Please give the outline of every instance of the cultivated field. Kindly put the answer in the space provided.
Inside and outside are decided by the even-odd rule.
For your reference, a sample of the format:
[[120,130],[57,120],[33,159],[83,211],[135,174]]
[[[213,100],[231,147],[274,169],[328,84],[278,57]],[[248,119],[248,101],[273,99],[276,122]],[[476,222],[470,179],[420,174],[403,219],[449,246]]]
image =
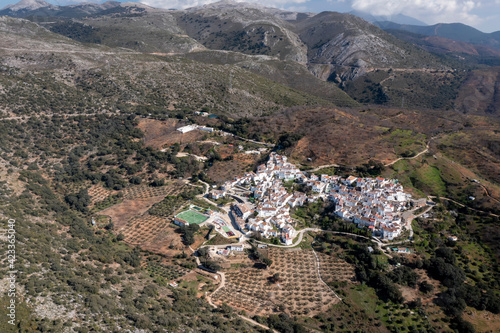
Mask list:
[[113,194],[113,191],[104,188],[99,184],[95,184],[88,189],[88,195],[90,196],[92,205],[97,204],[95,203],[103,201],[107,198],[112,194]]
[[325,282],[342,281],[351,281],[351,282],[355,280],[355,274],[354,267],[342,259],[335,256],[327,255],[318,251],[317,253],[320,263],[320,273],[322,278]]
[[152,277],[159,277],[167,280],[167,282],[178,279],[180,277],[188,273],[190,270],[176,265],[172,265],[164,263],[160,261],[148,261],[145,266],[145,268]]
[[132,199],[127,199],[122,202],[112,206],[99,212],[98,214],[107,216],[111,217],[111,220],[114,225],[114,229],[119,232],[134,218],[142,215],[146,213],[150,207],[156,203],[161,201],[164,197],[154,197],[146,199],[138,199],[130,200]]
[[168,224],[160,231],[150,235],[140,246],[144,250],[163,255],[167,257],[173,257],[185,251],[186,253],[190,253],[190,250],[183,244],[181,234],[178,227],[170,223],[166,223]]
[[123,194],[124,198],[129,199],[142,199],[154,197],[161,196],[173,195],[173,191],[174,192],[178,193],[182,186],[182,185],[177,187],[166,185],[168,186],[153,187],[145,185],[136,186],[124,189]]
[[[164,186],[154,187],[143,185],[135,186],[124,189],[118,193],[123,194],[124,201],[114,205],[99,212],[98,214],[110,217],[111,221],[114,225],[114,230],[117,234],[122,233],[125,237],[125,241],[132,245],[136,245],[165,254],[174,254],[170,252],[184,248],[180,236],[170,225],[170,217],[166,216],[157,216],[151,215],[147,212],[153,205],[162,201],[166,196],[179,194],[184,187],[184,183],[175,182],[171,182]],[[112,192],[100,187],[92,187],[89,191],[93,200]]]
[[142,216],[136,216],[129,220],[127,224],[122,228],[117,231],[123,234],[127,243],[135,245],[139,245],[149,240],[155,236],[166,227],[170,222],[164,217],[153,216],[146,214]]
[[[293,249],[289,250],[274,248],[269,248],[268,257],[274,262],[268,270],[253,267],[236,270],[231,270],[225,273],[225,286],[212,295],[213,302],[220,304],[226,303],[233,307],[244,310],[250,313],[261,315],[279,312],[285,312],[292,315],[307,316],[312,316],[325,311],[332,305],[339,302],[332,290],[319,280],[316,259],[312,250]],[[340,280],[352,277],[353,268],[346,263],[341,264],[338,258],[324,255],[320,260],[321,264],[329,265],[320,274],[329,275],[333,280],[337,279],[337,272]],[[276,283],[270,281],[275,272],[280,274],[280,281]],[[345,266],[345,273],[341,270]]]

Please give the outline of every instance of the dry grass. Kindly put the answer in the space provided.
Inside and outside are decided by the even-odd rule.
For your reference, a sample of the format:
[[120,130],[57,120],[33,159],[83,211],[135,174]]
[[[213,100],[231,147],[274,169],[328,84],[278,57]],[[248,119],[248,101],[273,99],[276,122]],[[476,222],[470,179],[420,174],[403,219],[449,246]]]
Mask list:
[[475,309],[467,307],[463,314],[463,318],[473,324],[477,332],[500,332],[500,314],[493,314],[487,311],[479,311]]
[[201,140],[204,136],[206,134],[198,130],[194,130],[183,134],[175,129],[179,127],[184,126],[184,124],[180,124],[178,119],[169,119],[165,121],[141,118],[139,122],[138,128],[144,132],[144,144],[149,147],[153,147],[159,149],[166,147],[167,148],[176,143],[184,144]]
[[99,215],[105,215],[111,217],[112,222],[114,225],[116,230],[120,231],[124,227],[125,227],[130,220],[135,217],[146,213],[149,208],[156,203],[161,201],[164,198],[161,196],[140,200],[138,199],[130,200],[132,199],[126,199],[122,202],[106,209],[100,212],[99,211]]

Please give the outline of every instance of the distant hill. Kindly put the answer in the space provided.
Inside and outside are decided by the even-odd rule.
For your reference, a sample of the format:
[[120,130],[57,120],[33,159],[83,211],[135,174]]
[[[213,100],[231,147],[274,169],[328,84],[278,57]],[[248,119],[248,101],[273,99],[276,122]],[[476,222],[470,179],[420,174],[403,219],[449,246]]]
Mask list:
[[468,64],[478,63],[479,64],[500,65],[500,49],[494,48],[490,46],[468,43],[437,36],[429,36],[410,32],[402,30],[387,29],[386,31],[392,34],[396,37],[418,46],[427,51],[432,53],[446,55],[450,55],[460,60],[467,61]]
[[400,30],[430,36],[435,36],[468,43],[487,46],[500,49],[500,31],[489,33],[484,33],[476,29],[461,23],[443,24],[438,24],[427,26],[405,25],[386,21],[384,22],[375,22],[378,26],[385,30]]
[[380,22],[384,22],[389,21],[397,24],[408,25],[427,26],[427,24],[419,20],[412,17],[401,14],[381,16],[373,15],[369,13],[355,10],[348,12],[351,14],[362,18],[367,21],[371,23]]
[[[110,1],[102,4],[85,3],[68,6],[54,6],[40,0],[23,0],[17,4],[8,6],[1,11],[5,15],[28,18],[51,31],[81,43],[88,43],[164,57],[183,57],[200,64],[200,68],[206,65],[232,65],[312,97],[342,106],[356,105],[355,101],[368,104],[401,105],[416,107],[451,108],[463,78],[463,71],[473,66],[494,65],[500,63],[500,49],[493,48],[496,34],[484,34],[463,24],[458,27],[464,31],[461,38],[476,40],[475,45],[465,41],[456,42],[452,38],[454,25],[433,26],[438,35],[430,35],[432,27],[382,22],[377,22],[383,29],[355,15],[334,12],[304,13],[267,7],[253,3],[222,1],[183,10],[168,10],[155,8],[139,3],[122,3]],[[420,24],[409,17],[390,17],[399,21]],[[365,17],[371,21],[383,19],[380,17]],[[443,75],[450,80],[442,80]]]

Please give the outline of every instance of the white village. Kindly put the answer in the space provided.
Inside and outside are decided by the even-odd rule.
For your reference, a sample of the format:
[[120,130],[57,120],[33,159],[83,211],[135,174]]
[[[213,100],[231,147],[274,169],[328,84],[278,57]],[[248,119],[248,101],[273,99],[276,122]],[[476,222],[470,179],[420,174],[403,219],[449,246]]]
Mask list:
[[[360,228],[368,228],[372,231],[372,235],[385,240],[391,240],[400,235],[408,221],[403,217],[403,213],[409,205],[411,195],[404,192],[403,187],[398,181],[381,178],[361,178],[352,176],[345,178],[337,176],[307,174],[291,163],[287,162],[287,157],[272,152],[266,164],[259,165],[256,172],[250,172],[225,183],[221,187],[210,192],[209,196],[213,199],[220,199],[229,195],[239,199],[239,203],[232,205],[229,215],[233,226],[244,235],[249,235],[257,231],[264,238],[278,238],[286,245],[291,245],[298,234],[296,230],[297,222],[290,215],[290,209],[320,200],[335,202],[335,215],[347,221],[354,223]],[[294,181],[311,188],[310,195],[298,191],[289,193],[282,182]],[[246,197],[237,193],[252,193],[255,202],[251,203]]]

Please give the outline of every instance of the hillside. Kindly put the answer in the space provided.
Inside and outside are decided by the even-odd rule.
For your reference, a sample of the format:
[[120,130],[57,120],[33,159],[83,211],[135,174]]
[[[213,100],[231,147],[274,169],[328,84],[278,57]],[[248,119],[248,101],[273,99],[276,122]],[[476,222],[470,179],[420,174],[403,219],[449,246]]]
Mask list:
[[[10,45],[9,48],[0,49],[5,72],[11,73],[2,77],[7,94],[3,95],[6,114],[22,114],[35,112],[25,100],[32,101],[39,97],[53,113],[92,112],[102,108],[112,111],[119,109],[134,110],[139,114],[153,114],[164,117],[168,109],[180,112],[206,107],[220,114],[229,113],[233,116],[254,115],[277,111],[284,107],[306,104],[330,104],[327,101],[287,87],[236,66],[231,67],[232,79],[225,65],[205,64],[173,56],[150,55],[123,49],[84,45],[51,32],[29,21],[4,17],[0,22],[2,45]],[[61,92],[72,97],[61,100],[58,96]],[[92,93],[93,99],[80,98],[85,93]],[[20,88],[16,82],[25,82]]]
[[[282,113],[255,119],[246,126],[249,136],[254,136],[274,142],[287,142],[283,147],[284,152],[305,169],[320,165],[336,165],[347,173],[363,167],[370,161],[389,166],[400,159],[412,161],[415,156],[421,156],[412,164],[407,164],[398,178],[405,182],[405,186],[417,189],[417,193],[440,193],[428,183],[410,174],[422,167],[420,163],[432,165],[437,164],[437,168],[442,171],[441,177],[446,193],[456,199],[467,203],[466,192],[481,199],[474,203],[474,207],[487,207],[496,211],[500,196],[499,178],[500,164],[498,146],[500,139],[497,128],[500,124],[497,118],[484,113],[480,116],[463,114],[453,111],[386,108],[355,109],[309,108],[291,108]],[[470,179],[481,179],[488,188],[492,198],[484,194],[483,187],[470,187]],[[462,173],[459,180],[455,177],[457,173]],[[446,160],[437,160],[432,157],[437,156]],[[394,170],[400,170],[400,163]]]
[[468,55],[477,57],[480,58],[500,58],[500,50],[494,48],[490,46],[481,45],[463,42],[447,38],[436,36],[428,36],[405,31],[404,30],[386,29],[386,31],[401,39],[419,46],[429,52],[439,54],[450,54],[455,55],[458,59]]
[[207,47],[213,49],[237,51],[248,54],[258,54],[274,56],[282,60],[291,60],[301,63],[307,62],[307,51],[303,43],[296,34],[291,31],[292,26],[272,13],[268,13],[266,9],[253,6],[221,2],[215,4],[198,7],[179,13],[178,23],[186,32],[190,36],[194,38]]
[[[399,105],[403,94],[411,106],[435,107],[449,107],[449,97],[444,103],[426,102],[417,96],[422,88],[414,91],[406,89],[400,93],[380,92],[381,80],[375,81],[377,77],[369,74],[376,69],[383,71],[390,69],[412,69],[447,70],[454,66],[453,62],[435,56],[420,48],[401,40],[356,16],[332,12],[324,12],[319,14],[301,13],[270,8],[254,4],[225,1],[183,10],[168,11],[131,3],[117,3],[109,2],[93,6],[88,5],[56,6],[57,13],[16,12],[18,16],[29,16],[33,21],[41,23],[52,31],[80,42],[125,48],[144,53],[179,54],[203,63],[219,62],[228,56],[246,60],[238,61],[239,66],[287,86],[330,101],[338,101],[339,105],[353,105],[337,88],[343,89],[352,98],[363,103],[379,103],[392,106]],[[326,83],[316,82],[304,69]],[[415,79],[413,84],[418,85],[429,77]],[[361,94],[353,86],[360,87],[361,91],[374,91]],[[411,104],[412,100],[420,100],[420,104]],[[293,71],[283,71],[282,68],[293,68]],[[430,94],[437,88],[431,87]],[[404,80],[413,80],[411,76]]]
[[400,30],[416,33],[429,36],[435,36],[472,44],[488,46],[496,49],[500,49],[500,32],[485,33],[466,25],[458,23],[446,24],[437,24],[429,26],[407,25],[403,25],[390,22],[377,22],[376,24],[385,30],[389,29]]
[[500,68],[497,67],[486,70],[476,70],[469,73],[464,83],[461,87],[455,103],[457,110],[467,114],[499,116],[500,110],[500,88],[498,84],[500,77]]
[[406,68],[430,66],[437,66],[438,62],[435,58],[420,51],[402,42],[358,17],[351,15],[332,12],[324,12],[297,23],[297,29],[300,38],[308,45],[308,52],[309,62],[315,64],[334,64],[349,67],[386,67]]
[[[125,333],[330,332],[407,333],[496,332],[500,327],[500,116],[500,67],[490,66],[499,59],[492,47],[405,32],[388,33],[352,15],[327,12],[316,15],[228,1],[178,11],[158,9],[137,3],[50,5],[41,0],[23,0],[4,9],[0,21],[0,226],[0,333],[70,333],[115,332]],[[249,215],[246,222],[234,217],[240,213]]]

